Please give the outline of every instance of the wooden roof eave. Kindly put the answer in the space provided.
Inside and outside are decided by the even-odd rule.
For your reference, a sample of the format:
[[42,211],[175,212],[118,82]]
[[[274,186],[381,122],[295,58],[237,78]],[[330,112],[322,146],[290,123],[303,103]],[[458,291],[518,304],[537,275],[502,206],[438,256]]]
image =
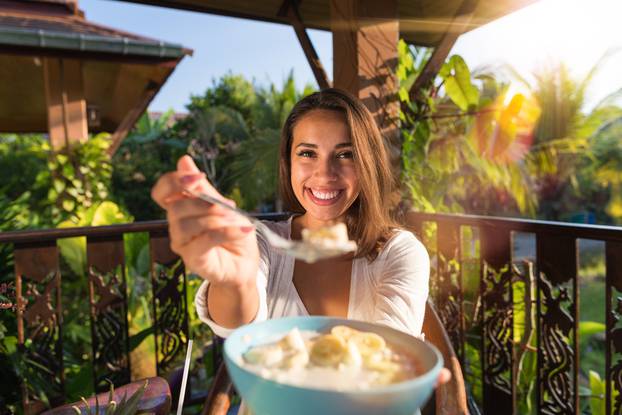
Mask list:
[[159,83],[151,82],[145,89],[137,105],[132,108],[123,119],[111,137],[111,144],[108,149],[108,153],[111,157],[117,151],[123,140],[144,112],[146,111],[149,104],[157,94],[173,72],[179,62],[184,56],[180,56],[172,66],[164,78]]
[[[400,36],[407,42],[415,45],[427,47],[435,47],[441,42],[463,0],[432,1],[428,0],[399,0]],[[283,0],[267,0],[260,2],[213,0],[116,0],[127,2],[178,9],[231,17],[282,24],[291,25],[290,16],[281,12]],[[520,9],[539,0],[485,0],[475,9],[470,23],[462,27],[463,33],[467,32]],[[299,15],[307,29],[325,30],[331,30],[328,0],[306,0],[297,2]]]
[[165,42],[145,42],[125,37],[117,38],[93,35],[50,31],[9,27],[0,27],[0,46],[8,49],[15,48],[35,49],[41,52],[47,50],[73,52],[80,54],[101,54],[107,56],[129,56],[162,59],[176,59],[188,55],[192,55],[193,51],[182,46]]

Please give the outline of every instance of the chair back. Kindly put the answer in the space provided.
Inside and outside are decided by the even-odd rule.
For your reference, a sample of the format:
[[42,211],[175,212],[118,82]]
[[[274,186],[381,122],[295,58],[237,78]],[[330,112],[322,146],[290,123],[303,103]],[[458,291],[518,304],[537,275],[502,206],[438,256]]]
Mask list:
[[452,346],[446,331],[432,303],[429,299],[427,302],[422,331],[425,335],[426,340],[436,346],[443,356],[445,366],[451,373],[451,380],[447,383],[439,386],[435,389],[434,396],[422,410],[422,415],[468,415],[468,411],[466,391],[462,370],[459,360]]

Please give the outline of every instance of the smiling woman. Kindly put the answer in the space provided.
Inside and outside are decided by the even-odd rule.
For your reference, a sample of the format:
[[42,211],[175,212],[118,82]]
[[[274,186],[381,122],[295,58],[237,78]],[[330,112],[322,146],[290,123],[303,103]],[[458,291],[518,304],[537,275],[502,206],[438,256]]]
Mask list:
[[358,256],[366,256],[372,260],[390,236],[391,230],[398,227],[392,215],[390,199],[397,187],[388,162],[388,156],[378,129],[367,109],[357,100],[346,94],[334,89],[329,89],[303,99],[292,111],[282,130],[280,154],[279,184],[285,207],[289,211],[302,215],[293,222],[293,236],[298,236],[302,227],[314,228],[328,224],[336,220],[346,222],[351,236],[359,246]]
[[[216,335],[227,337],[232,330],[245,324],[279,317],[325,315],[382,324],[416,336],[420,336],[427,298],[430,263],[427,251],[411,232],[401,229],[394,217],[389,200],[397,185],[389,167],[389,159],[382,136],[370,113],[359,100],[338,89],[326,89],[305,97],[294,106],[284,125],[281,136],[279,169],[280,189],[285,205],[294,215],[284,222],[264,222],[256,231],[247,218],[231,213],[218,204],[208,204],[192,195],[199,193],[224,200],[187,155],[179,160],[177,171],[161,176],[152,193],[153,197],[167,212],[172,249],[182,257],[188,269],[206,279],[194,298],[200,319],[209,325]],[[262,231],[263,225],[283,238],[301,240],[303,229],[314,230],[337,222],[345,223],[349,235],[357,244],[358,251],[308,264],[273,248]]]
[[196,297],[199,315],[219,336],[226,337],[232,329],[252,321],[295,315],[329,315],[385,324],[414,335],[420,334],[428,291],[429,258],[425,249],[412,233],[400,228],[388,202],[397,185],[391,171],[383,139],[370,113],[359,100],[338,89],[328,89],[306,96],[294,106],[282,130],[280,152],[280,189],[285,206],[293,215],[288,221],[263,223],[283,238],[301,240],[303,228],[313,230],[336,223],[345,223],[349,237],[357,243],[357,252],[307,264],[272,248],[260,228],[257,233],[248,219],[232,214],[217,204],[209,204],[192,196],[198,192],[223,200],[222,196],[211,186],[189,157],[181,158],[177,171],[163,175],[153,189],[153,197],[167,212],[172,247],[184,260],[188,268],[206,280]]

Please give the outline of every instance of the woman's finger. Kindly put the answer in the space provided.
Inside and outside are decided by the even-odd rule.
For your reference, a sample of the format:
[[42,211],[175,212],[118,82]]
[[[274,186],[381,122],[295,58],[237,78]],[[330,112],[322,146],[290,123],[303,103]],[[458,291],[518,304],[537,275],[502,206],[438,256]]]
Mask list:
[[[224,233],[226,228],[246,228],[250,226],[249,222],[241,218],[234,216],[219,216],[209,215],[211,216],[189,217],[173,221],[169,221],[169,227],[171,238],[178,244],[182,246],[185,245],[203,233],[216,232]],[[235,233],[232,235],[237,238],[238,234]]]
[[170,172],[162,175],[158,180],[152,189],[151,194],[152,199],[162,208],[166,209],[167,199],[177,194],[181,194],[184,188],[180,185],[177,172]]
[[209,257],[212,250],[219,249],[225,251],[234,256],[244,256],[248,258],[249,252],[243,240],[253,233],[254,228],[250,226],[233,226],[202,233],[184,245],[178,244],[176,239],[171,238],[171,249],[182,257],[185,263],[190,266],[196,273],[203,268],[217,266],[222,266],[222,264],[208,264],[204,263],[205,259]]
[[204,173],[200,171],[190,156],[184,155],[178,160],[177,167],[177,172],[183,187],[186,189],[198,192],[202,192],[219,199],[224,199],[220,193],[217,190],[207,179]]
[[211,216],[239,219],[242,224],[249,223],[248,219],[222,206],[216,204],[212,204],[201,199],[195,198],[191,196],[187,196],[167,201],[167,219],[170,221],[174,221],[192,217]]

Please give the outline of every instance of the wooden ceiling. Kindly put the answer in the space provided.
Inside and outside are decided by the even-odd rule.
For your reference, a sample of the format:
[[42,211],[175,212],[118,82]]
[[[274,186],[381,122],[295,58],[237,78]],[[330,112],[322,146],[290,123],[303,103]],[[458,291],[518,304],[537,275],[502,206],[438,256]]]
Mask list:
[[[440,40],[463,3],[470,0],[398,0],[398,6],[401,35],[407,42],[423,46],[435,46]],[[285,0],[121,0],[130,2],[154,5],[165,7],[183,9],[228,16],[279,23],[290,24],[287,18],[281,11]],[[536,0],[479,0],[471,20],[465,31],[471,30],[535,2]],[[330,0],[301,0],[299,4],[299,11],[306,28],[325,30],[330,30]]]

